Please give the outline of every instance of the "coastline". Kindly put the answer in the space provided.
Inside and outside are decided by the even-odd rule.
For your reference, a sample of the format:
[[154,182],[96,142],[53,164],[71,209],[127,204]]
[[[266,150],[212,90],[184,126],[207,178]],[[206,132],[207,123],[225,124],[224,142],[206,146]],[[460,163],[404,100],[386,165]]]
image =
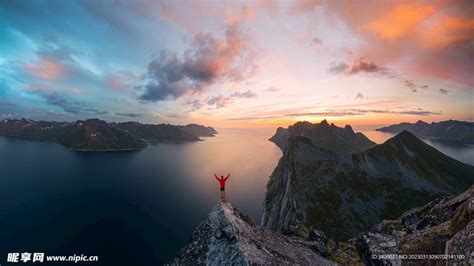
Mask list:
[[[10,138],[20,140],[39,142],[52,143],[57,144],[67,149],[72,151],[83,152],[103,152],[126,151],[138,151],[146,149],[151,145],[162,144],[162,143],[167,144],[182,144],[194,142],[205,141],[204,139],[200,138],[196,140],[176,140],[154,141],[150,141],[139,139],[147,144],[147,145],[141,148],[121,148],[113,149],[115,148],[107,149],[88,149],[74,148],[66,146],[56,140],[45,140],[22,137],[16,136],[0,135],[0,137]],[[215,138],[215,135],[211,136]],[[207,137],[209,136],[204,136]]]

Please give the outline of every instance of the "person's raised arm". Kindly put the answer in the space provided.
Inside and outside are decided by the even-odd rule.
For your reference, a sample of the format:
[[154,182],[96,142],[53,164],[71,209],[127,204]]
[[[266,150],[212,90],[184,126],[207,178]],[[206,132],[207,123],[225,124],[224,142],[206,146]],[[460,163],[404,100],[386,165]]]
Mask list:
[[230,173],[225,177],[224,181],[228,179],[230,177]]
[[218,181],[219,179],[219,178],[215,173],[214,176]]

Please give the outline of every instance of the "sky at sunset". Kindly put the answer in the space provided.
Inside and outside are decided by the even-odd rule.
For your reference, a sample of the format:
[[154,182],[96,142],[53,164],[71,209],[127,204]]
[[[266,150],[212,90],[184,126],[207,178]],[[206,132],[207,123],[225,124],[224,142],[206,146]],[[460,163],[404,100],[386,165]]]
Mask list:
[[89,118],[99,118],[109,121],[133,121],[176,124],[197,123],[219,126],[285,126],[300,120],[319,121],[325,118],[337,124],[380,125],[407,121],[474,120],[474,1],[283,1],[155,1],[86,1],[52,0],[46,1],[21,0],[0,2],[0,119],[25,117],[35,119],[66,121]]

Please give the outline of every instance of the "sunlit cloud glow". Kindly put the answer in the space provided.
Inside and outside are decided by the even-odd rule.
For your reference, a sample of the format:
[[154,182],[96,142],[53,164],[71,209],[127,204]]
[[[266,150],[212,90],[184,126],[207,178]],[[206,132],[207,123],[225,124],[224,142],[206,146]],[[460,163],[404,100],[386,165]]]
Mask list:
[[244,3],[236,1],[157,0],[119,1],[31,1],[3,1],[0,5],[0,116],[53,120],[71,120],[96,117],[111,121],[135,120],[148,123],[202,123],[218,126],[285,126],[300,120],[319,121],[325,118],[342,123],[370,125],[419,120],[435,121],[447,119],[473,120],[474,60],[473,54],[474,31],[474,5],[468,1],[367,1],[362,4],[356,1],[279,1],[251,0]]

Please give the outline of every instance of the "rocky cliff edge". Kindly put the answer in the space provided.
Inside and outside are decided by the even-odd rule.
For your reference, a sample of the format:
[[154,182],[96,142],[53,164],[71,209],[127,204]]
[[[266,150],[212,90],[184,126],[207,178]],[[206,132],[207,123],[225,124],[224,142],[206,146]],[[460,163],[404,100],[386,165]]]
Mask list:
[[195,230],[189,243],[181,250],[176,255],[170,264],[198,264],[215,265],[268,264],[275,265],[279,264],[306,265],[333,265],[336,264],[319,256],[309,248],[303,245],[302,241],[298,239],[282,235],[255,225],[249,217],[243,214],[229,203],[225,201],[219,201],[212,209],[208,216],[203,220]]

